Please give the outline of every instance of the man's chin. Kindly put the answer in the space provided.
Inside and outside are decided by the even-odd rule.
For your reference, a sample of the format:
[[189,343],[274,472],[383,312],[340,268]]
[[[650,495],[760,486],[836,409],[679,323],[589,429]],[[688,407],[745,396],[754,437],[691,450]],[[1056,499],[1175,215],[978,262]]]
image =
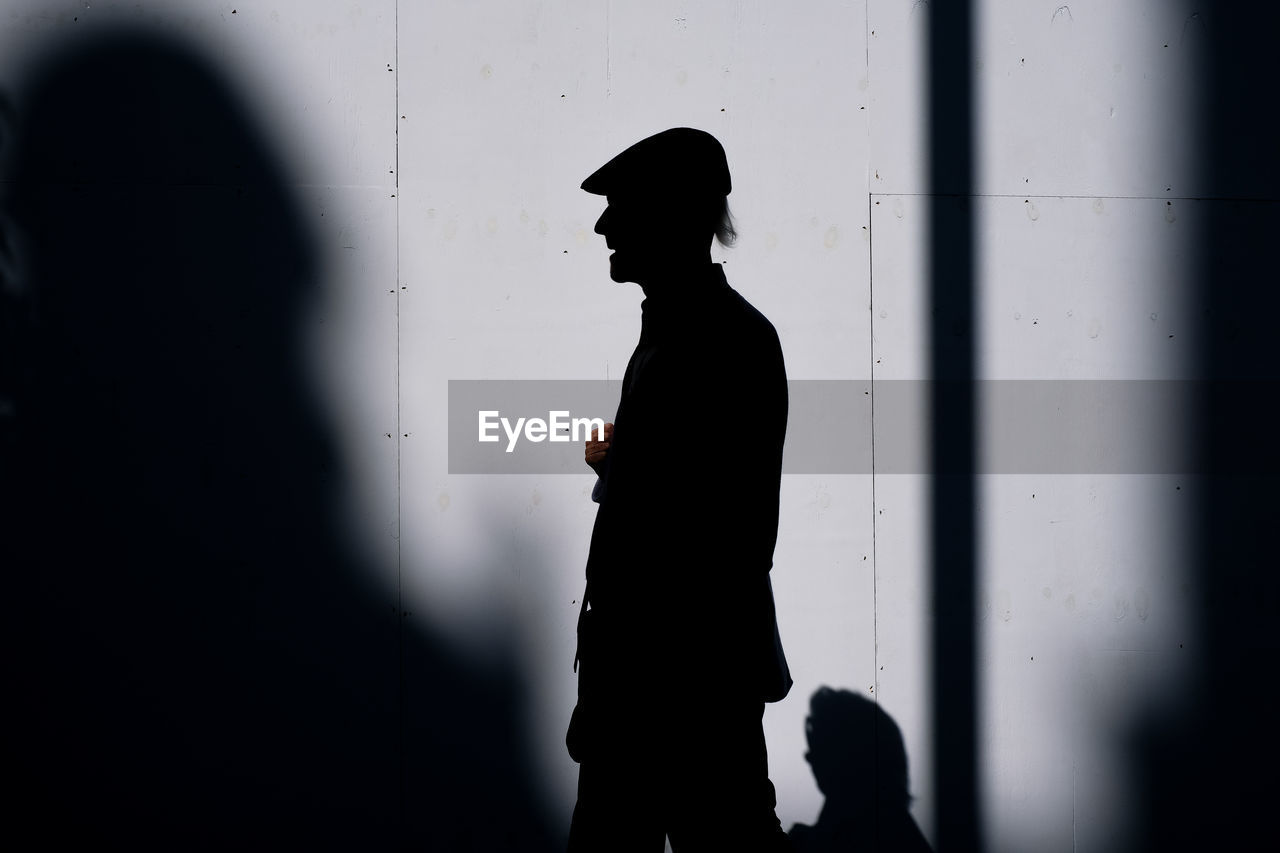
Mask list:
[[635,280],[627,268],[625,262],[619,263],[615,255],[610,255],[610,276],[612,280],[618,283],[623,283],[630,282]]

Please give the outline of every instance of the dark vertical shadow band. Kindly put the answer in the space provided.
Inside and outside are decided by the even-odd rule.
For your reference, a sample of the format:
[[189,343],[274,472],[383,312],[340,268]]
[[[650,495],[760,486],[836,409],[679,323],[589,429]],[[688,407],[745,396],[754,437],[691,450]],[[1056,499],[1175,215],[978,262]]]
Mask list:
[[975,267],[973,203],[972,19],[969,0],[953,0],[930,5],[928,47],[928,119],[930,186],[929,264],[931,316],[932,436],[932,679],[936,845],[940,851],[965,851],[981,849],[976,746],[978,681],[975,654],[975,457],[973,280]]
[[1280,491],[1271,472],[1279,454],[1274,397],[1264,392],[1239,393],[1238,388],[1265,389],[1280,379],[1275,319],[1280,315],[1276,242],[1280,229],[1280,117],[1273,102],[1280,75],[1275,59],[1275,34],[1280,28],[1280,7],[1248,0],[1219,0],[1186,18],[1178,45],[1204,44],[1198,91],[1170,93],[1169,98],[1196,97],[1200,111],[1199,146],[1194,159],[1202,220],[1191,300],[1199,330],[1198,372],[1203,390],[1195,422],[1187,425],[1198,451],[1197,468],[1206,475],[1186,480],[1196,500],[1191,553],[1194,615],[1171,649],[1190,673],[1181,695],[1156,697],[1133,722],[1129,733],[1135,790],[1135,851],[1248,849],[1275,832],[1276,771],[1280,764],[1280,693],[1274,673],[1280,654],[1280,574],[1277,569],[1276,519],[1280,516]]

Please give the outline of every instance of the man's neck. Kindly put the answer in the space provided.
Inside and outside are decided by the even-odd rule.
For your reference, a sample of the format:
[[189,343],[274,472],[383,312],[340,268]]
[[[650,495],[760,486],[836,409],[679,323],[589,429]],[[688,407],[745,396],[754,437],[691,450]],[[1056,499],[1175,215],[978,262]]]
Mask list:
[[712,262],[709,251],[705,256],[694,260],[683,261],[659,269],[638,283],[647,298],[665,299],[672,295],[704,287],[709,279],[712,268],[718,266]]

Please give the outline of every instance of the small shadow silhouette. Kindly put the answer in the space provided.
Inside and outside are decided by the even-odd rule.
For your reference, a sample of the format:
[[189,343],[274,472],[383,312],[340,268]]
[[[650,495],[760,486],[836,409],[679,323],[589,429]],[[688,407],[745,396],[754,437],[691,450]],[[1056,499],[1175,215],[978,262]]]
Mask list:
[[823,686],[812,695],[805,729],[809,750],[806,755],[817,784],[826,798],[816,825],[797,824],[788,832],[796,853],[826,853],[855,850],[929,852],[931,848],[911,816],[907,757],[900,729],[877,704],[857,694]]

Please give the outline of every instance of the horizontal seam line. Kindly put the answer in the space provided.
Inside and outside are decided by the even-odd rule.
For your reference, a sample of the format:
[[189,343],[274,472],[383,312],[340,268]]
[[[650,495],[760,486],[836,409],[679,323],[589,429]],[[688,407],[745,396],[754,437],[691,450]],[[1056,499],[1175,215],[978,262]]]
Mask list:
[[1280,198],[1266,197],[1202,196],[1176,196],[1172,195],[1158,196],[1094,195],[1046,194],[974,193],[935,193],[919,192],[905,193],[871,192],[871,198],[908,197],[969,198],[1075,199],[1080,200],[1160,200],[1250,202],[1271,203],[1280,202]]

